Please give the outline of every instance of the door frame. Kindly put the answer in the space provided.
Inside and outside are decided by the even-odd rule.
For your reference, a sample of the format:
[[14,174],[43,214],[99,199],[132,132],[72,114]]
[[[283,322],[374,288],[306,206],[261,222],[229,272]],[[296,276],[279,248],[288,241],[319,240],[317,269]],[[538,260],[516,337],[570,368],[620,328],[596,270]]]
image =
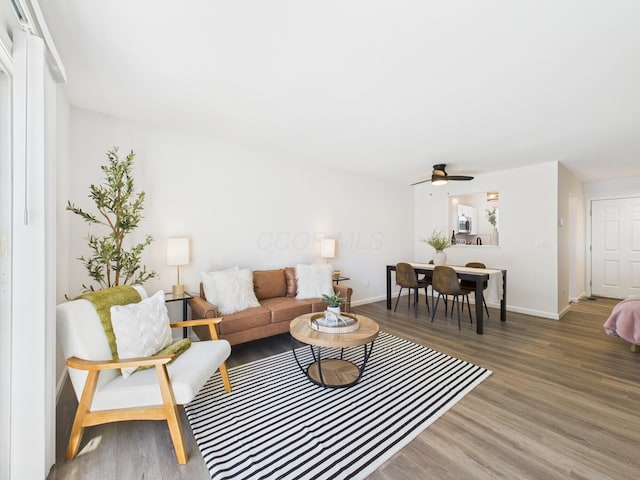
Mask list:
[[10,52],[0,38],[0,424],[4,427],[0,428],[0,478],[10,478],[11,466],[11,422],[12,346],[12,230],[13,193],[12,184],[12,94],[13,64]]
[[593,263],[592,259],[593,253],[592,249],[593,243],[593,222],[592,218],[593,206],[593,202],[602,201],[636,198],[640,198],[640,191],[637,195],[631,194],[626,194],[615,196],[594,197],[589,199],[589,213],[587,217],[587,228],[589,244],[587,250],[587,261],[586,270],[589,276],[586,288],[588,297],[592,296]]

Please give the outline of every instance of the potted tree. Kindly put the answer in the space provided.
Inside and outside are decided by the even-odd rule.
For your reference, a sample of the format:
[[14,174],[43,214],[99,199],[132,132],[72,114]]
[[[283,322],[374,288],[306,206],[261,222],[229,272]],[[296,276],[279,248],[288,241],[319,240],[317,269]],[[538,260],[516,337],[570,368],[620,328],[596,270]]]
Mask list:
[[433,256],[433,263],[436,265],[442,265],[446,264],[446,255],[444,249],[450,246],[448,237],[441,231],[433,230],[431,236],[421,240],[434,248],[435,252]]
[[[138,227],[141,220],[145,193],[134,194],[134,183],[131,173],[132,165],[135,155],[132,150],[122,161],[119,157],[117,146],[107,152],[108,164],[102,165],[101,169],[105,176],[105,182],[100,185],[90,185],[89,197],[94,201],[98,214],[90,213],[76,206],[69,201],[66,209],[80,216],[89,224],[96,224],[105,227],[107,233],[102,237],[90,233],[87,240],[92,254],[88,257],[81,256],[77,259],[83,262],[90,278],[97,282],[100,289],[120,285],[139,285],[156,276],[155,271],[148,271],[146,266],[141,265],[141,256],[143,249],[152,243],[152,235],[147,235],[143,242],[132,246],[130,250],[126,248],[125,237]],[[94,285],[83,285],[85,291],[94,291]]]

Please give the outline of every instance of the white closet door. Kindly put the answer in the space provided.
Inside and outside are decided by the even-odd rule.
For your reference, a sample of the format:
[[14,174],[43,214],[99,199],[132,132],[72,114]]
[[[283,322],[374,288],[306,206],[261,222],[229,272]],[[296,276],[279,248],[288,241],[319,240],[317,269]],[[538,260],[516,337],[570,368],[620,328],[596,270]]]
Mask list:
[[624,298],[633,294],[640,294],[640,197],[604,200],[593,200],[592,208],[592,295],[614,298]]

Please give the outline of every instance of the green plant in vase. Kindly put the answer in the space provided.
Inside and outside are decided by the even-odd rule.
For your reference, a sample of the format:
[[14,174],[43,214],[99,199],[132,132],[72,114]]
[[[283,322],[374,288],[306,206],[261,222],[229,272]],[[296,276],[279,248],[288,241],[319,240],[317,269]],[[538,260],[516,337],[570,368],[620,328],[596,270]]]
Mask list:
[[441,231],[433,230],[431,236],[422,239],[423,242],[428,244],[433,247],[436,251],[433,257],[433,263],[436,265],[444,265],[446,262],[446,255],[443,250],[451,245],[448,237]]
[[497,209],[498,208],[494,207],[491,209],[486,209],[486,217],[489,223],[495,228],[496,228],[497,224]]
[[440,231],[434,230],[430,237],[424,238],[421,240],[433,247],[437,251],[441,251],[450,246],[450,242],[448,238],[444,233]]
[[498,220],[497,215],[498,210],[496,206],[490,209],[486,209],[486,217],[488,221],[493,227],[494,230],[491,236],[491,245],[498,246],[499,242],[497,223]]
[[330,295],[324,294],[322,296],[322,300],[327,303],[329,307],[333,307],[334,308],[339,307],[342,303],[346,302],[347,298],[346,297],[342,297],[338,294],[334,292],[334,293]]

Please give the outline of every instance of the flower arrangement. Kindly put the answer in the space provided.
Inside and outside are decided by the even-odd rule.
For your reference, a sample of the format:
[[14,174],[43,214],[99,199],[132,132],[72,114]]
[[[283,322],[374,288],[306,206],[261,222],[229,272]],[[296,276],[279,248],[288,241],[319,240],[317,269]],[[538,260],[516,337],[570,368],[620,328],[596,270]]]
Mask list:
[[496,227],[497,220],[496,213],[496,207],[491,208],[493,209],[486,209],[486,217],[490,224],[494,227]]
[[345,297],[341,297],[338,293],[334,293],[330,295],[323,294],[322,296],[322,300],[327,303],[331,307],[338,307],[348,299]]
[[431,246],[437,251],[441,251],[450,246],[449,240],[447,236],[443,232],[434,230],[430,237],[424,238],[421,240],[426,243],[427,243]]

